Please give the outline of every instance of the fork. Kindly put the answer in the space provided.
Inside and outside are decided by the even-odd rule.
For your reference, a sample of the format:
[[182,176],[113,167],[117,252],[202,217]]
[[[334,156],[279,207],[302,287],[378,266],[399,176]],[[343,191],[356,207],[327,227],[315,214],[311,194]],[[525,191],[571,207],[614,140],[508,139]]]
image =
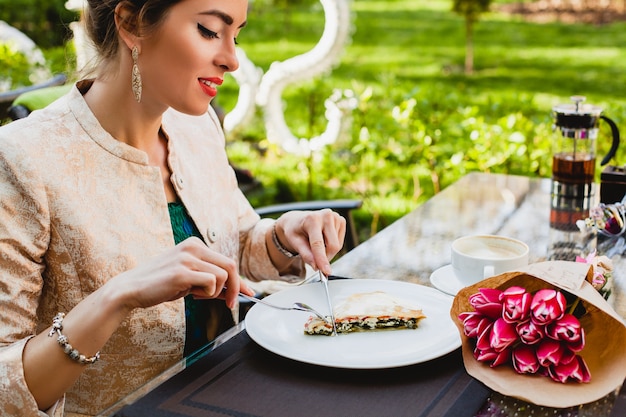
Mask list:
[[306,304],[297,302],[290,307],[285,307],[272,304],[266,301],[243,293],[239,293],[239,295],[250,301],[255,303],[259,303],[276,309],[283,310],[303,311],[312,313],[322,320],[328,323],[328,319],[320,313],[311,307]]

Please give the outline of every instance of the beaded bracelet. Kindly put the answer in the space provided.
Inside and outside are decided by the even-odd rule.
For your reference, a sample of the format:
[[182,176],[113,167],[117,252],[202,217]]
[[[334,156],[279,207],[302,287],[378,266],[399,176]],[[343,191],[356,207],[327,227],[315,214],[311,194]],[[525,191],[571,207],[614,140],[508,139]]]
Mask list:
[[71,344],[69,344],[68,339],[62,332],[63,326],[62,324],[65,314],[60,312],[53,318],[52,328],[48,334],[48,337],[52,337],[55,333],[58,334],[57,341],[67,355],[73,360],[84,365],[94,364],[100,358],[100,354],[99,350],[94,356],[88,358],[77,350],[73,348]]
[[276,230],[276,226],[274,223],[272,230],[272,241],[277,249],[284,255],[289,258],[294,258],[292,257],[298,256],[298,253],[294,253],[286,249],[280,242],[277,235]]

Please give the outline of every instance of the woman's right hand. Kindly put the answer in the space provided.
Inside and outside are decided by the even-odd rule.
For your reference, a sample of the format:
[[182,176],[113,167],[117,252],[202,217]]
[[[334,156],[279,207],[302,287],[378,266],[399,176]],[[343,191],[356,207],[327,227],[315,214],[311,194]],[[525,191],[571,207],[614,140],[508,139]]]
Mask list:
[[227,306],[232,309],[235,305],[237,297],[240,291],[253,296],[253,292],[239,277],[237,265],[233,260],[207,247],[199,238],[191,237],[149,261],[142,264],[113,278],[108,282],[106,286],[114,285],[124,306],[129,309],[150,307],[164,302],[171,301],[192,293],[196,298],[218,298],[225,299]]
[[[76,348],[88,357],[101,349],[130,311],[136,308],[146,308],[191,294],[203,298],[223,298],[230,308],[234,307],[239,291],[252,295],[252,291],[241,281],[234,261],[210,249],[199,238],[189,238],[151,260],[112,278],[102,287],[88,296],[67,313],[64,320],[64,333]],[[84,369],[84,365],[68,360],[67,356],[54,340],[44,331],[28,341],[23,352],[24,378],[40,409],[48,409],[73,385]]]

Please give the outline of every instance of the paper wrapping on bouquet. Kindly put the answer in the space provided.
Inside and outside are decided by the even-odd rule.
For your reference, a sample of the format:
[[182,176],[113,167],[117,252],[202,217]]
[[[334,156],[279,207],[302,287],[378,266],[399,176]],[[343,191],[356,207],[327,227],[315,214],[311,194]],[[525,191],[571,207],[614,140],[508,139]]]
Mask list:
[[[595,401],[611,393],[622,385],[626,376],[626,326],[623,320],[585,278],[591,272],[589,264],[564,261],[551,261],[532,264],[515,272],[509,272],[483,280],[478,283],[460,290],[454,299],[450,314],[461,335],[464,365],[469,374],[497,392],[542,406],[564,408]],[[463,323],[457,318],[460,313],[474,310],[468,300],[471,295],[478,292],[480,288],[494,288],[503,290],[512,286],[521,286],[531,293],[543,288],[561,289],[579,297],[588,312],[579,320],[585,331],[586,341],[584,349],[579,353],[587,363],[591,376],[591,381],[587,383],[570,382],[564,383],[556,382],[547,376],[526,374],[518,374],[510,363],[492,368],[486,363],[477,361],[473,355],[474,341],[463,334]]]

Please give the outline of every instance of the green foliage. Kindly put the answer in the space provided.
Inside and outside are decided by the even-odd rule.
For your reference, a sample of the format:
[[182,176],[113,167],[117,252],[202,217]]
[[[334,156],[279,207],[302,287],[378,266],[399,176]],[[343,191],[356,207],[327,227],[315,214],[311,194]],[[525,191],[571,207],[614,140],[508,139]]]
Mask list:
[[53,74],[65,73],[70,79],[76,69],[76,58],[73,43],[69,42],[64,46],[47,49],[43,51],[45,62],[42,64],[34,61],[26,54],[17,50],[12,43],[0,43],[0,91],[6,91],[23,87],[47,80]]
[[10,89],[14,86],[25,86],[31,84],[29,77],[31,70],[31,64],[27,56],[23,53],[16,50],[10,43],[0,43],[0,91]]
[[452,10],[457,13],[461,15],[466,19],[472,21],[477,21],[482,13],[489,11],[492,0],[453,0]]
[[33,62],[39,60],[17,50],[16,46],[11,42],[0,42],[0,91],[11,90],[44,81],[53,74],[62,73],[72,76],[76,67],[75,53],[72,42],[67,42],[70,32],[68,26],[70,22],[78,19],[78,15],[65,9],[65,0],[0,0],[0,19],[21,31],[33,41],[44,55],[45,63],[39,62]]
[[63,45],[71,36],[71,31],[68,26],[69,22],[78,20],[78,14],[65,8],[66,0],[0,0],[0,19],[23,32],[36,43],[39,47],[44,48]]
[[76,52],[74,46],[74,44],[71,40],[64,45],[43,50],[46,63],[46,65],[49,69],[51,74],[65,73],[71,79],[76,70]]

